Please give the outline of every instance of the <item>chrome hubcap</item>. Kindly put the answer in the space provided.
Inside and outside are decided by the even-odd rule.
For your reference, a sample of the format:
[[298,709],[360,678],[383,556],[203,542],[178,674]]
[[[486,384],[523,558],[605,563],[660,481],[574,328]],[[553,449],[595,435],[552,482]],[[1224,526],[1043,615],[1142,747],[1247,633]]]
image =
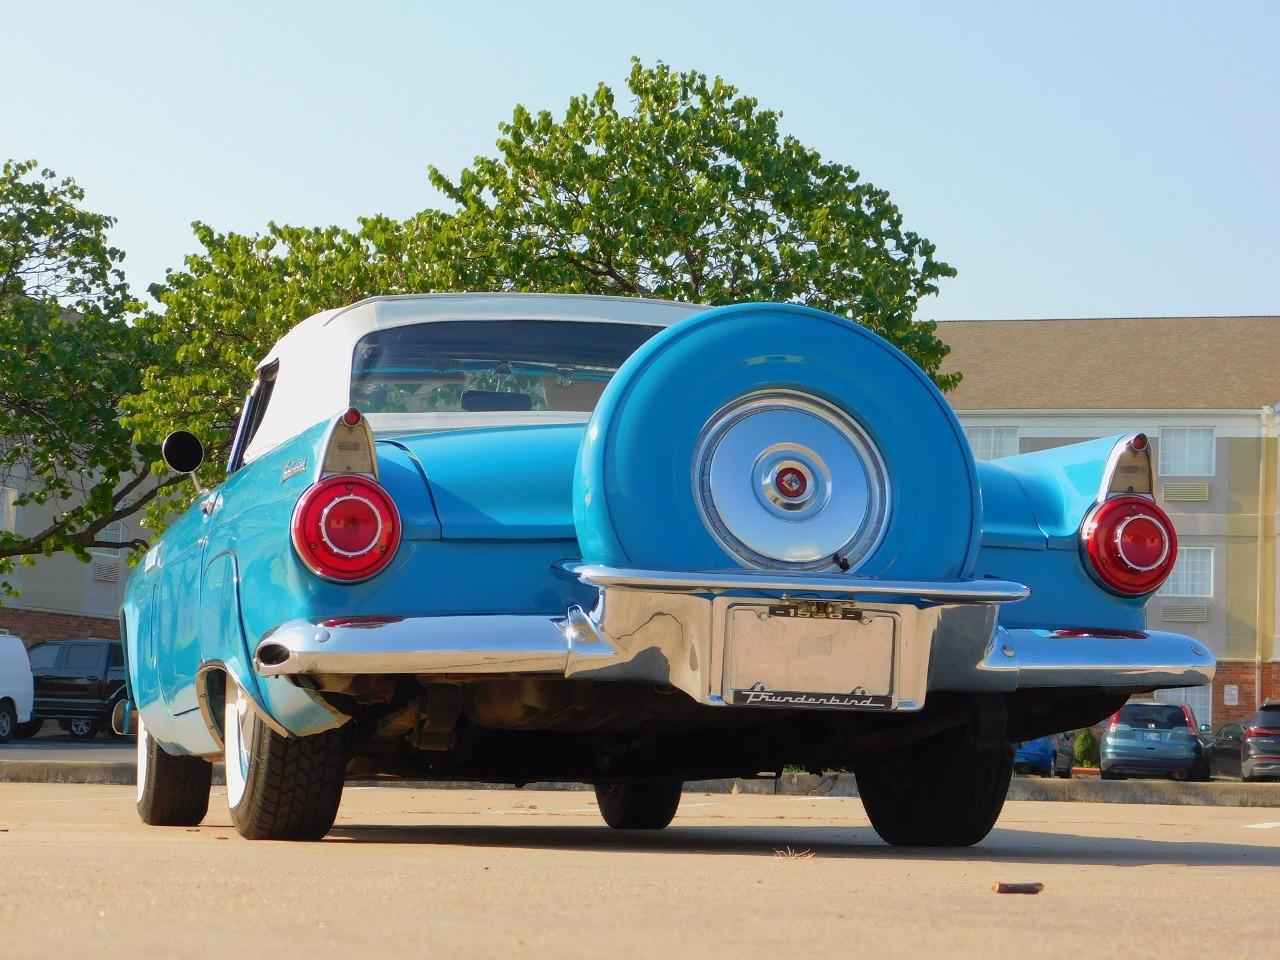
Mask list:
[[749,566],[818,569],[837,565],[837,556],[854,568],[878,545],[886,526],[889,506],[886,468],[879,452],[864,429],[843,411],[814,397],[788,391],[770,391],[744,397],[720,411],[703,431],[694,461],[694,479],[698,505],[708,529],[730,553]]

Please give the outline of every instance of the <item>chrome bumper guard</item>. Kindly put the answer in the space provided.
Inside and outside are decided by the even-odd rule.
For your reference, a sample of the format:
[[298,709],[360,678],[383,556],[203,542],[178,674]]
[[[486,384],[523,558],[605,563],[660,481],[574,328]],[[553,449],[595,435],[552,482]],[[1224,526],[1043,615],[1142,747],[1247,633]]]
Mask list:
[[[1130,692],[1207,683],[1213,676],[1214,658],[1190,637],[1155,632],[1123,633],[1003,629],[996,624],[999,605],[1028,596],[1027,587],[1004,581],[883,581],[850,576],[778,573],[625,570],[595,565],[572,565],[564,571],[600,591],[594,608],[570,607],[562,618],[535,614],[416,617],[351,617],[320,622],[292,621],[267,634],[255,649],[254,666],[262,676],[392,674],[464,677],[501,674],[554,674],[576,679],[645,682],[681,690],[699,702],[718,706],[733,703],[910,711],[922,708],[928,691],[1009,692],[1022,688],[1097,687]],[[881,672],[882,691],[814,689],[833,682],[829,676],[800,690],[744,689],[734,663],[734,629],[744,636],[793,628],[757,625],[778,616],[808,621],[795,640],[811,651],[816,641],[830,656],[835,633],[876,642],[890,661]],[[858,621],[841,627],[811,626],[815,620]],[[756,642],[756,660],[769,645]]]

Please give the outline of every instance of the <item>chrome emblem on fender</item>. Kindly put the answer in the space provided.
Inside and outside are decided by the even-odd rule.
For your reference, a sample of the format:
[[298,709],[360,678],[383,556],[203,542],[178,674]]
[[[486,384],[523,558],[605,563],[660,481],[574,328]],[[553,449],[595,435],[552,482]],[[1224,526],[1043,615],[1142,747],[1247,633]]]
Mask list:
[[289,479],[305,471],[308,463],[307,459],[300,459],[287,462],[282,471],[280,482],[283,483]]

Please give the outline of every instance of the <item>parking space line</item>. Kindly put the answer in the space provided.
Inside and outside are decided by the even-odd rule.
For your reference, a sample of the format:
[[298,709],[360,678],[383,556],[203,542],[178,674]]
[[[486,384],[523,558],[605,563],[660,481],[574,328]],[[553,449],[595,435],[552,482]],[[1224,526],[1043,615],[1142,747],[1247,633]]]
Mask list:
[[1244,825],[1246,829],[1280,829],[1280,821],[1274,822],[1266,822]]

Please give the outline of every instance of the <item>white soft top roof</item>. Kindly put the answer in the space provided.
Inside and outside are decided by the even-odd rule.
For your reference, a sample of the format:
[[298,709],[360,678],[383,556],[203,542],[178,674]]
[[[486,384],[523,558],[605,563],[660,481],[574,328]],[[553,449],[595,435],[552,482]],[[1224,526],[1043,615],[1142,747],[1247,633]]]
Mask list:
[[[426,322],[473,320],[536,320],[622,323],[665,327],[708,308],[703,305],[625,297],[549,294],[495,293],[454,293],[372,297],[346,307],[325,311],[303,320],[285,334],[257,367],[279,363],[276,383],[261,424],[245,452],[244,460],[252,460],[327,416],[339,413],[349,405],[352,358],[356,343],[369,332]],[[450,418],[449,425],[460,427],[493,420],[495,415],[432,414],[413,417]],[[519,414],[519,422],[555,421],[574,418],[574,414]],[[509,422],[513,415],[500,413],[497,417]],[[377,418],[370,417],[375,429],[381,426]]]

